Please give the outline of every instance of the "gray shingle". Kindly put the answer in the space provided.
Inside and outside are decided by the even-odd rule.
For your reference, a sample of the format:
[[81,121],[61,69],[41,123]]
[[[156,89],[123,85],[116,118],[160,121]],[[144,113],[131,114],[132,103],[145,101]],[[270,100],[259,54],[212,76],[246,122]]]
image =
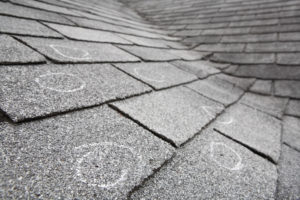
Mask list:
[[163,40],[158,40],[146,38],[140,37],[129,35],[121,34],[119,34],[117,35],[137,45],[139,45],[149,47],[157,47],[166,48],[168,47],[164,42]]
[[300,175],[300,153],[284,145],[283,144],[282,153],[282,158],[279,167],[279,174],[278,189],[278,193],[277,197],[280,199],[298,199],[300,196],[300,187],[299,189],[300,181],[299,177]]
[[37,22],[32,20],[28,20],[17,18],[4,16],[0,16],[0,22],[1,20],[0,28],[0,32],[5,33],[17,34],[22,35],[40,36],[47,37],[52,37],[59,38],[62,36],[61,35],[48,28],[41,24]]
[[300,100],[290,100],[287,107],[285,111],[285,114],[292,115],[300,117]]
[[40,20],[53,22],[72,25],[75,24],[65,18],[55,13],[48,12],[30,8],[22,6],[13,5],[8,3],[1,3],[0,1],[0,13],[2,14],[14,16],[29,18],[34,19],[38,19]]
[[[185,61],[175,61],[171,63],[173,64],[180,69],[193,74],[200,78],[205,78],[209,76],[210,75],[215,74],[220,72],[220,70],[215,68],[216,66],[219,67],[222,65],[218,64],[217,64],[205,61],[195,61],[191,62]],[[222,66],[226,66],[228,65],[224,65]]]
[[232,74],[239,76],[248,77],[252,77],[264,79],[284,79],[299,80],[300,78],[300,71],[297,67],[285,66],[281,66],[270,64],[272,65],[243,65],[239,66],[235,72]]
[[[212,101],[184,87],[177,88],[173,88],[166,91],[162,91],[149,94],[127,100],[114,103],[112,104],[122,111],[149,128],[161,136],[168,139],[177,146],[179,146],[195,135],[199,131],[216,116],[216,114],[221,112],[224,107],[222,105]],[[208,115],[205,109],[207,107],[217,108]]]
[[232,118],[232,122],[226,125],[222,124],[216,124],[215,128],[220,131],[224,134],[234,139],[256,151],[267,156],[275,162],[277,163],[279,158],[281,146],[280,142],[281,138],[281,124],[279,120],[271,116],[261,112],[242,104],[238,104],[226,110],[224,117]]
[[237,64],[267,64],[274,63],[275,61],[275,54],[259,53],[261,54],[255,53],[231,53],[214,53],[214,54],[211,59],[211,60],[219,62],[227,62]]
[[241,99],[240,102],[256,109],[260,110],[264,112],[272,115],[276,117],[281,118],[282,116],[288,101],[288,99],[274,97],[272,96],[265,96],[257,94],[250,93],[246,93]]
[[149,132],[105,106],[43,120],[19,125],[13,125],[6,123],[0,123],[2,140],[7,144],[1,146],[1,161],[6,163],[1,166],[1,174],[0,174],[2,198],[7,199],[22,199],[26,198],[33,199],[39,198],[54,199],[66,198],[71,199],[124,199],[133,188],[141,183],[143,179],[152,174],[154,170],[160,167],[166,160],[170,158],[174,150],[170,145],[155,137]]
[[51,5],[53,4],[45,3],[40,1],[28,0],[12,0],[12,2],[21,5],[23,5],[31,7],[36,8],[43,10],[46,10],[51,12],[55,12],[63,14],[70,15],[81,16],[75,12],[71,9],[66,8],[61,6]]
[[197,77],[193,75],[179,69],[168,63],[134,63],[130,64],[116,64],[115,66],[137,78],[147,83],[156,89],[160,89],[180,84],[191,81],[197,79]]
[[226,36],[222,37],[221,43],[222,42],[227,43],[231,43],[235,42],[240,43],[260,42],[276,41],[276,35],[275,33],[271,33],[269,34],[256,34],[242,35]]
[[221,79],[214,77],[210,77],[210,78],[203,80],[198,81],[187,85],[187,87],[188,87],[209,98],[224,104],[226,106],[236,101],[244,92],[244,91],[230,83]]
[[136,57],[110,44],[93,43],[61,40],[46,39],[34,38],[27,38],[23,37],[25,38],[20,38],[28,44],[52,60],[59,63],[82,63],[91,62],[89,63],[98,62],[127,62],[138,61],[140,60]]
[[300,85],[300,81],[287,81],[283,80],[281,81],[275,81],[275,95],[281,96],[288,97],[300,98],[300,89],[299,91]]
[[283,65],[295,65],[299,66],[300,64],[300,53],[281,53],[277,54],[277,63]]
[[283,142],[296,149],[299,151],[300,151],[300,119],[295,117],[285,116],[283,122]]
[[0,88],[1,92],[0,101],[0,108],[14,121],[21,121],[27,119],[34,118],[75,109],[101,104],[108,101],[126,97],[136,94],[143,93],[151,89],[109,65],[89,65],[46,65],[3,67],[0,68]]
[[241,78],[233,76],[232,76],[225,74],[219,74],[215,75],[215,76],[221,79],[231,83],[238,87],[243,88],[241,89],[246,90],[250,87],[248,86],[251,86],[255,80],[254,78]]
[[275,195],[277,175],[275,166],[248,150],[248,149],[209,129],[198,136],[190,143],[180,150],[172,161],[165,166],[149,180],[145,184],[140,190],[134,192],[130,199],[246,199],[250,198],[261,199],[274,199]]
[[175,55],[170,53],[170,51],[166,49],[160,49],[143,47],[133,46],[127,46],[123,45],[118,47],[125,50],[137,56],[146,61],[166,61],[180,59],[181,57]]
[[298,34],[293,33],[295,32],[291,32],[289,33],[280,33],[279,36],[279,40],[282,41],[291,41],[295,40],[296,41],[300,41],[300,35]]
[[247,52],[299,52],[300,50],[300,43],[298,42],[274,42],[272,43],[259,43],[247,44],[246,51]]
[[4,35],[0,35],[0,63],[3,64],[24,63],[40,63],[45,61],[45,58],[39,54],[28,47],[8,36]]
[[250,89],[250,91],[255,92],[255,93],[266,94],[271,95],[272,91],[272,81],[264,80],[257,80],[254,84]]
[[215,52],[242,52],[244,48],[245,44],[222,44],[218,43],[220,44],[204,44],[199,46],[194,49],[197,50],[204,51]]
[[45,23],[45,24],[59,32],[69,38],[77,40],[91,41],[98,42],[108,42],[122,44],[132,44],[132,43],[117,36],[116,34],[104,31],[88,29],[79,27],[68,26],[50,23]]

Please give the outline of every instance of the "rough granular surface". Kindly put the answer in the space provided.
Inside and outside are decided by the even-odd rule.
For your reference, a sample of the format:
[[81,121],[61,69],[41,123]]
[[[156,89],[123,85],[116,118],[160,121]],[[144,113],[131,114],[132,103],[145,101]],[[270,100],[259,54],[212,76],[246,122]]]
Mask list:
[[255,199],[296,200],[300,199],[299,165],[300,141],[300,3],[296,0],[90,0],[0,0],[0,199],[173,199],[230,199]]

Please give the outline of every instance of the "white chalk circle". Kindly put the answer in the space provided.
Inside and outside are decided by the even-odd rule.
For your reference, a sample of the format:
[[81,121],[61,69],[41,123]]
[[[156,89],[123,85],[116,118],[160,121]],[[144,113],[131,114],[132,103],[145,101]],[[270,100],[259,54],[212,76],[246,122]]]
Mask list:
[[75,48],[74,47],[70,48],[71,47],[65,46],[52,44],[50,45],[49,45],[56,53],[64,57],[77,60],[86,59],[90,59],[90,55],[89,52],[83,49]]
[[[143,69],[141,68],[135,68],[134,71],[135,74],[143,80],[153,82],[165,82],[165,75],[156,73],[152,71]],[[152,78],[148,76],[152,76],[156,78]]]
[[220,166],[229,170],[235,171],[243,168],[242,159],[240,155],[233,149],[227,145],[223,143],[219,142],[211,142],[210,145],[210,156],[212,160]]
[[86,82],[76,75],[63,73],[47,73],[49,74],[45,74],[41,75],[34,80],[40,87],[48,89],[53,91],[60,92],[69,93],[78,91],[84,89],[86,86]]
[[142,156],[137,153],[133,148],[126,146],[113,143],[93,143],[95,144],[83,145],[75,149],[76,154],[80,156],[76,159],[76,176],[80,181],[85,183],[90,186],[104,188],[111,188],[116,186],[124,184],[125,180],[127,180],[128,176],[133,174],[137,171],[141,170],[143,165],[143,161]]
[[[215,118],[213,117],[217,116],[213,113],[218,113],[224,109],[221,107],[204,106],[202,106],[202,108],[208,116]],[[231,117],[225,116],[224,114],[222,115],[216,119],[216,122],[221,124],[228,125],[234,122],[234,119],[230,116]]]

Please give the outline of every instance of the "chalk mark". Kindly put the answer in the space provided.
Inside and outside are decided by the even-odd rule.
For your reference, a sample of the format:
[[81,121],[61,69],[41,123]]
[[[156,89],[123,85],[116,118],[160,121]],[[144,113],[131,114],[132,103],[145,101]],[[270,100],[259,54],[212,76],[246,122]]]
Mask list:
[[[242,159],[238,153],[232,148],[225,144],[221,142],[211,142],[210,145],[210,155],[212,160],[220,166],[227,169],[232,171],[236,171],[241,169],[243,168]],[[238,161],[235,165],[234,167],[230,167],[226,166],[218,161],[218,160],[214,158],[213,152],[215,148],[215,145],[221,145],[228,149],[235,154],[238,159]]]
[[[86,86],[86,82],[84,80],[77,76],[72,74],[62,73],[47,73],[49,74],[45,74],[38,76],[40,77],[35,78],[34,80],[40,87],[48,89],[53,91],[60,92],[69,93],[78,91],[84,89]],[[77,81],[81,83],[79,87],[72,89],[59,89],[52,87],[50,87],[41,83],[41,79],[45,77],[53,76],[57,76],[55,75],[62,76],[69,76],[76,79]]]
[[[86,59],[90,59],[90,55],[88,51],[82,49],[76,48],[73,47],[73,48],[68,47],[60,45],[50,44],[52,45],[49,45],[55,52],[64,57],[73,59],[78,60]],[[70,55],[66,55],[66,54],[59,50],[59,48],[63,48],[73,50],[74,52],[74,50],[83,54],[81,57],[74,57]]]

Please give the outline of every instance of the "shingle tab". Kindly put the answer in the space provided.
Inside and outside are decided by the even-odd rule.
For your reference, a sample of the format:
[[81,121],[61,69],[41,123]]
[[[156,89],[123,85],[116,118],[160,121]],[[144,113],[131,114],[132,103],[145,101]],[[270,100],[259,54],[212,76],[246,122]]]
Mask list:
[[43,1],[25,0],[13,0],[11,1],[17,4],[22,5],[23,5],[39,9],[44,10],[50,11],[51,12],[55,12],[63,14],[70,15],[81,16],[72,10],[61,6],[57,6],[52,4],[41,2]]
[[269,53],[271,54],[263,53],[259,53],[261,54],[255,53],[231,53],[215,53],[211,59],[214,61],[223,62],[227,62],[237,64],[267,64],[274,63],[275,61],[275,54]]
[[300,117],[300,100],[290,100],[287,107],[285,111],[286,114],[291,115],[297,116]]
[[191,74],[185,72],[179,69],[168,63],[134,63],[130,64],[116,64],[117,67],[124,71],[125,71],[138,79],[139,79],[147,83],[156,89],[160,89],[180,84],[191,81],[197,79],[197,77]]
[[132,44],[132,43],[117,36],[116,34],[104,31],[88,29],[86,28],[77,27],[61,25],[57,24],[49,23],[45,23],[45,24],[59,32],[69,38],[77,40],[91,41],[98,42],[108,42],[122,44]]
[[43,54],[52,60],[56,62],[63,63],[82,63],[91,62],[89,63],[98,62],[127,62],[138,61],[140,60],[136,57],[110,44],[93,43],[61,40],[46,39],[34,38],[27,38],[23,37],[25,38],[20,38],[29,45],[36,49]]
[[1,166],[2,173],[0,174],[2,198],[7,199],[22,199],[27,198],[34,199],[38,198],[53,199],[67,198],[72,199],[125,199],[129,192],[151,174],[173,155],[174,150],[170,145],[155,137],[149,132],[105,106],[56,117],[49,119],[16,125],[0,122],[1,136],[6,145],[1,145],[1,160],[6,164]]
[[127,46],[123,45],[118,47],[125,50],[141,58],[146,61],[168,61],[173,60],[180,59],[182,58],[178,56],[171,53],[169,50],[165,49],[159,49],[143,47],[133,46]]
[[[127,100],[114,103],[112,104],[120,110],[154,131],[159,135],[169,140],[177,146],[179,146],[195,135],[199,131],[209,122],[216,117],[216,114],[221,112],[224,108],[222,105],[212,101],[184,87],[177,88],[173,88],[166,91],[162,91],[149,94]],[[207,113],[207,107],[217,108],[210,113]]]
[[289,81],[283,80],[281,81],[275,81],[275,95],[289,97],[300,98],[300,89],[299,91],[300,86],[300,82],[298,81]]
[[153,178],[148,180],[143,187],[133,193],[130,199],[223,199],[246,199],[250,198],[261,199],[274,199],[275,195],[277,175],[275,166],[267,161],[248,150],[248,149],[209,129],[203,133],[193,141],[180,150],[172,161],[153,176]]
[[279,170],[278,191],[278,198],[281,199],[295,199],[299,198],[300,194],[300,187],[299,189],[300,181],[299,177],[300,175],[300,153],[290,148],[285,145],[283,145],[282,152],[282,158],[279,166]]
[[285,116],[283,120],[283,142],[291,147],[300,151],[300,119],[296,117]]
[[50,37],[61,38],[61,35],[54,31],[37,22],[32,20],[28,20],[11,17],[4,16],[0,16],[0,22],[1,20],[0,28],[0,32],[5,33],[17,34],[22,35],[40,36],[45,37]]
[[278,119],[242,104],[237,104],[232,107],[225,112],[224,117],[232,118],[232,122],[226,125],[222,124],[216,124],[215,128],[231,138],[238,141],[248,147],[267,156],[275,162],[277,163],[280,155],[281,127],[281,123]]
[[[213,74],[220,73],[220,70],[215,68],[217,65],[217,67],[221,65],[217,64],[216,64],[205,61],[195,61],[191,62],[185,61],[175,61],[171,63],[173,64],[180,69],[193,74],[200,78],[205,78]],[[225,66],[227,66],[226,64]]]
[[40,63],[45,61],[45,58],[30,48],[10,37],[5,35],[0,35],[0,64],[4,64],[25,63]]
[[23,17],[32,19],[36,19],[40,20],[53,22],[72,25],[75,23],[73,23],[69,20],[55,13],[48,12],[30,8],[22,6],[13,5],[8,3],[1,3],[0,1],[0,13],[2,14],[14,16]]
[[187,87],[188,87],[209,98],[219,102],[222,103],[227,106],[227,105],[231,104],[237,100],[244,92],[243,90],[237,87],[236,87],[232,84],[221,79],[213,77],[210,77],[210,78],[203,80],[198,81],[187,85]]
[[241,103],[248,105],[254,108],[270,114],[276,117],[281,118],[282,116],[288,101],[288,99],[284,98],[279,98],[272,96],[265,96],[257,94],[250,93],[246,93],[241,99]]
[[271,95],[272,91],[272,81],[264,80],[257,80],[254,84],[250,89],[250,91],[255,92],[255,93],[266,94]]
[[27,119],[34,118],[75,109],[97,105],[101,104],[110,100],[121,99],[136,94],[142,93],[151,90],[147,86],[137,81],[109,65],[38,65],[34,66],[22,66],[6,67],[4,66],[0,68],[0,88],[1,92],[0,101],[0,108],[14,121],[21,121]]

